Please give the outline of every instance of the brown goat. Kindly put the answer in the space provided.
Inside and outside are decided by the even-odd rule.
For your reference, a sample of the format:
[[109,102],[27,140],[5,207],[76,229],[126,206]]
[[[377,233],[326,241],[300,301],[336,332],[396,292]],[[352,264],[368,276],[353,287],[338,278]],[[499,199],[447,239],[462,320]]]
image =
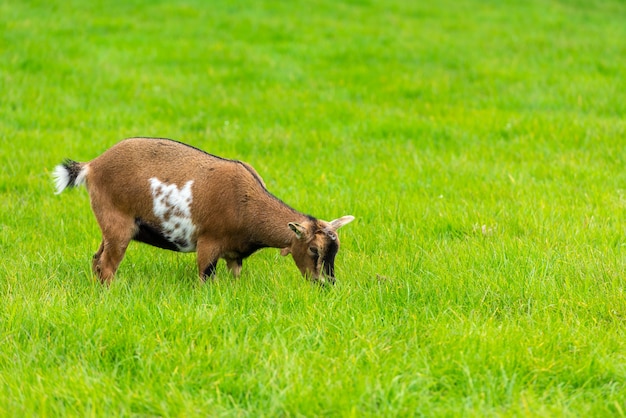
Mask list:
[[130,138],[120,142],[90,162],[82,163],[68,160],[56,167],[53,174],[58,195],[66,188],[85,185],[88,191],[92,208],[102,232],[102,243],[93,258],[92,267],[94,272],[104,284],[110,282],[123,258],[129,242],[135,240],[166,249],[184,252],[196,251],[199,273],[202,280],[213,275],[219,258],[225,259],[229,268],[236,278],[241,274],[242,260],[263,247],[281,248],[281,255],[291,254],[297,266],[303,275],[314,280],[334,282],[334,260],[340,245],[336,230],[353,220],[351,215],[328,222],[298,212],[268,192],[261,178],[251,166],[243,162],[221,158],[173,140],[156,138]]

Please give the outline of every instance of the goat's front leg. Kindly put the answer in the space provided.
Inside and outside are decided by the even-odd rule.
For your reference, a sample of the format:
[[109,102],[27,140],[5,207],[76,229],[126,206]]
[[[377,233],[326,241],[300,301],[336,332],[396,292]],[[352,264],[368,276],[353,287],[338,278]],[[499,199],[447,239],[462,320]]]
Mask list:
[[215,273],[220,251],[219,246],[214,243],[210,238],[203,237],[199,237],[197,243],[197,258],[199,277],[201,282],[205,282],[207,278],[213,277]]
[[236,278],[240,277],[241,272],[242,268],[242,259],[240,258],[237,258],[233,259],[228,259],[226,260],[228,269],[230,270],[234,278]]

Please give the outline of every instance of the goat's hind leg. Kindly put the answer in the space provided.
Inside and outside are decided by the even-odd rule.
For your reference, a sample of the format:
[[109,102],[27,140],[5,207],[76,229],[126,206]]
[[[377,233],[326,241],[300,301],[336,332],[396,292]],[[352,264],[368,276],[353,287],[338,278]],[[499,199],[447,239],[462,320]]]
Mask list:
[[94,274],[98,274],[95,272],[97,271],[96,267],[99,265],[100,259],[104,249],[104,240],[102,240],[97,251],[93,256],[92,261],[92,270]]
[[103,239],[98,251],[94,256],[92,264],[92,268],[94,273],[102,283],[110,283],[114,276],[124,256],[129,243],[136,232],[136,225],[133,218],[118,212],[109,212],[104,216],[97,217],[97,219],[102,231]]

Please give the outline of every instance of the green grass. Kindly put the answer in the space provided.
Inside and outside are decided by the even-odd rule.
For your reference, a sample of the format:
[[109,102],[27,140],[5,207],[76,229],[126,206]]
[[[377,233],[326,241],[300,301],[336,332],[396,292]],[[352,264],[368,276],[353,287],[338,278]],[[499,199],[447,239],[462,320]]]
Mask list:
[[[626,407],[626,120],[626,4],[622,1],[393,1],[165,1],[69,2],[0,1],[0,416],[625,416]],[[90,260],[101,238],[84,189],[54,195],[49,172],[65,157],[87,161],[123,138],[137,135],[171,137],[223,156],[251,162],[275,194],[299,210],[328,220],[349,213],[358,219],[340,231],[342,247],[337,260],[337,286],[324,290],[303,280],[291,260],[264,249],[245,261],[242,278],[233,281],[222,263],[214,282],[197,287],[194,257],[132,244],[111,288],[103,288],[91,277]]]

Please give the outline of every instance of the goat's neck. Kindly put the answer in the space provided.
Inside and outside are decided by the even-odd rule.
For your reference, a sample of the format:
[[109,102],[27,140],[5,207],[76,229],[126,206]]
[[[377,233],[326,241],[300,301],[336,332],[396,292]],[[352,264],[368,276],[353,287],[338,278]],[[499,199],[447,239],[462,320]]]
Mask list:
[[252,206],[253,225],[255,229],[254,233],[259,241],[266,246],[276,248],[284,248],[289,246],[294,236],[294,232],[287,226],[291,222],[302,223],[310,218],[297,211],[268,193],[262,199]]

